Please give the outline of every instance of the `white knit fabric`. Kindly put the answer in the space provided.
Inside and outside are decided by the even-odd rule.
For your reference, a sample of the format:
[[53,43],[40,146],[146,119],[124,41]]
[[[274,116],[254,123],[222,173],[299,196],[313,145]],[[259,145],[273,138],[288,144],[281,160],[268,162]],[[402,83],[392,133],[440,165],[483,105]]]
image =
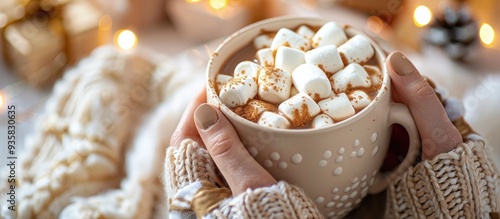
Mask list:
[[[1,207],[0,218],[117,218],[122,219],[163,218],[167,215],[165,195],[162,191],[161,177],[167,144],[186,106],[203,86],[203,78],[202,74],[205,64],[195,65],[188,54],[181,54],[174,59],[141,48],[131,53],[121,53],[112,46],[107,46],[97,49],[73,68],[65,72],[64,77],[57,82],[42,114],[35,125],[35,132],[29,136],[25,150],[19,155],[17,197],[18,206],[15,213],[7,209],[4,202],[0,203]],[[0,180],[0,196],[3,200],[9,185],[5,180]],[[144,116],[152,107],[156,107],[145,119]],[[8,171],[1,170],[2,179]]]
[[[270,187],[258,188],[253,190],[249,189],[245,192],[233,198],[229,198],[222,202],[219,208],[204,216],[204,218],[286,218],[294,219],[305,218],[323,218],[311,201],[300,188],[291,185],[282,181]],[[165,170],[166,188],[169,200],[171,211],[171,216],[193,216],[192,210],[189,208],[194,194],[199,188],[200,181],[216,182],[215,166],[206,149],[202,147],[196,142],[186,138],[179,146],[168,148],[165,164],[166,168]]]
[[500,184],[497,172],[494,165],[487,157],[487,151],[482,141],[470,141],[461,144],[451,152],[439,155],[431,160],[426,160],[416,166],[411,168],[394,182],[389,188],[388,192],[386,218],[490,218],[490,213],[500,212]]

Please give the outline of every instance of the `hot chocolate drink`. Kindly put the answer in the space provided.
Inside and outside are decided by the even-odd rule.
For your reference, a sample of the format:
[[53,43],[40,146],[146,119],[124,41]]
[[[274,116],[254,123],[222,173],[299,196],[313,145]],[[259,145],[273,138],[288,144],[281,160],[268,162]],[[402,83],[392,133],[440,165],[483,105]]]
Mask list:
[[[207,102],[219,108],[235,129],[239,138],[250,154],[277,180],[283,180],[302,188],[326,218],[342,218],[359,203],[368,193],[374,194],[387,188],[391,179],[412,164],[414,157],[409,155],[417,153],[420,145],[418,132],[408,108],[402,104],[392,102],[391,93],[392,85],[384,61],[386,57],[378,45],[353,27],[338,25],[320,18],[302,17],[284,17],[265,20],[250,25],[229,36],[214,52],[207,67]],[[394,171],[384,174],[379,172],[389,147],[392,124],[400,124],[406,129],[410,140],[408,155]]]
[[293,29],[282,28],[275,32],[268,32],[264,31],[249,44],[231,57],[219,71],[214,86],[219,97],[224,104],[240,116],[259,125],[282,129],[299,128],[321,128],[348,119],[368,106],[376,96],[382,85],[382,75],[377,62],[374,58],[374,50],[368,39],[361,35],[355,35],[349,38],[342,27],[333,22],[329,22],[321,26],[313,26],[301,25]]

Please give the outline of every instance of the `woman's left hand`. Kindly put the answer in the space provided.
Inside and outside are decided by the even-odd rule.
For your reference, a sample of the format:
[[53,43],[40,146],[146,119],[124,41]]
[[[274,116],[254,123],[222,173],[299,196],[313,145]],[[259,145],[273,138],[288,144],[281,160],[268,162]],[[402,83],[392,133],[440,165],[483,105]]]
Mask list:
[[190,138],[199,143],[205,145],[214,162],[227,182],[234,196],[246,191],[244,190],[268,186],[275,184],[276,180],[259,164],[254,159],[244,147],[232,125],[221,112],[215,107],[206,103],[206,92],[202,91],[192,103],[188,107],[184,113],[179,124],[172,137],[170,146],[178,146],[183,139]]

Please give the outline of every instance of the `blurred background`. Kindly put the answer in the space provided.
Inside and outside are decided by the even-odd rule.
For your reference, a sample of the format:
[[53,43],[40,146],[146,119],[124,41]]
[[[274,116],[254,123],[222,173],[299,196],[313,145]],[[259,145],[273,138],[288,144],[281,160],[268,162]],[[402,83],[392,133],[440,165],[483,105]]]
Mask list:
[[205,66],[211,53],[222,39],[238,29],[253,22],[272,17],[288,15],[317,16],[357,27],[377,41],[388,51],[401,50],[411,58],[422,72],[448,91],[448,95],[456,97],[463,101],[466,111],[466,117],[477,131],[491,139],[500,142],[494,134],[499,128],[497,122],[486,128],[480,124],[498,121],[497,114],[492,112],[499,106],[500,84],[500,1],[493,0],[282,0],[1,0],[0,5],[0,49],[2,53],[0,62],[0,136],[6,133],[6,105],[16,105],[18,118],[18,145],[23,146],[23,136],[35,129],[33,119],[39,114],[55,82],[83,58],[87,57],[95,48],[105,45],[116,47],[122,52],[130,52],[142,48],[171,57],[183,55],[190,61],[181,64]]

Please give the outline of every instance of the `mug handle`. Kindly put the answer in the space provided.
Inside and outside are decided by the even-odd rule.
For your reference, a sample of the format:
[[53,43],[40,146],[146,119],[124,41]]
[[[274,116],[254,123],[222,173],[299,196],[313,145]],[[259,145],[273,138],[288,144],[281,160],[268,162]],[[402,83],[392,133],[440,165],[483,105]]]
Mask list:
[[406,105],[399,103],[391,103],[391,105],[388,116],[388,125],[398,124],[402,125],[408,133],[409,137],[409,148],[406,156],[400,165],[393,170],[389,172],[385,173],[376,173],[374,184],[370,188],[368,192],[370,194],[375,194],[379,193],[384,190],[388,187],[390,182],[409,168],[415,161],[420,149],[420,138],[419,133],[409,109]]

